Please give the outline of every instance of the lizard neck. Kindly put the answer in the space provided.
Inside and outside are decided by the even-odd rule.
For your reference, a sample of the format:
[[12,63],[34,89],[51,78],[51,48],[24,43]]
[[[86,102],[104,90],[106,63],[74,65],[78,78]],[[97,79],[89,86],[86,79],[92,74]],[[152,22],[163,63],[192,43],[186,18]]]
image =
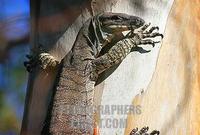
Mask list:
[[76,51],[82,49],[86,49],[91,52],[91,53],[94,57],[98,56],[98,55],[102,48],[102,45],[105,40],[105,36],[106,36],[101,30],[100,21],[99,23],[98,18],[91,18],[83,25],[79,32],[73,47],[72,50],[72,51]]

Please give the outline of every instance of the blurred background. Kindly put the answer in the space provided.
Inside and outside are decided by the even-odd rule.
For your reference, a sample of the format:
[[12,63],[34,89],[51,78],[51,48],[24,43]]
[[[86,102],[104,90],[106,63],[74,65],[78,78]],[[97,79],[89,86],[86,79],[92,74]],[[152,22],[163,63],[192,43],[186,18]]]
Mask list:
[[14,135],[19,134],[21,124],[23,115],[24,103],[26,91],[27,79],[27,73],[22,63],[25,61],[25,55],[29,53],[29,17],[30,19],[29,12],[29,0],[0,0],[0,135]]

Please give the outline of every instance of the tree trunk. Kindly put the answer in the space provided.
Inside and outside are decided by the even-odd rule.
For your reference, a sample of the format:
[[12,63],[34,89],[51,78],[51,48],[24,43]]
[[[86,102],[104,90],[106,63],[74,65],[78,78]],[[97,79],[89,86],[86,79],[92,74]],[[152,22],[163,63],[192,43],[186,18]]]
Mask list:
[[[160,28],[160,32],[164,33],[165,27],[167,28],[164,35],[163,48],[160,50],[161,44],[153,48],[149,47],[145,47],[146,50],[152,50],[151,52],[143,54],[136,52],[131,53],[107,79],[106,77],[108,73],[101,77],[103,82],[96,86],[95,91],[96,105],[132,105],[141,105],[141,115],[119,115],[115,114],[111,115],[97,115],[98,123],[101,120],[116,120],[128,118],[127,128],[105,127],[100,127],[100,131],[101,135],[127,134],[128,135],[133,128],[140,127],[149,126],[151,130],[155,129],[160,130],[162,135],[168,134],[172,135],[184,134],[182,135],[195,134],[200,134],[197,122],[200,123],[194,116],[198,117],[199,110],[196,110],[199,102],[195,96],[199,95],[197,62],[198,58],[197,53],[193,51],[197,48],[197,42],[194,33],[199,33],[198,29],[194,30],[197,26],[192,26],[195,16],[198,12],[197,7],[199,3],[194,0],[194,3],[184,0],[176,0],[170,15],[167,27],[166,26],[167,18],[173,2],[173,0],[150,0],[97,0],[91,4],[94,10],[94,14],[104,11],[116,12],[120,12],[138,16]],[[31,36],[33,50],[38,48],[39,43],[43,45],[45,50],[60,60],[68,53],[72,46],[78,32],[83,23],[91,16],[91,12],[90,1],[81,1],[77,0],[71,1],[62,0],[58,1],[48,0],[31,0],[32,29]],[[33,71],[29,76],[29,81],[27,89],[26,103],[21,133],[23,135],[39,135],[43,127],[45,119],[53,85],[57,70],[53,70],[43,71],[38,68]],[[188,35],[193,39],[195,40],[188,40]],[[160,51],[159,59],[157,60]]]
[[200,40],[197,35],[200,35],[200,29],[199,25],[200,20],[199,16],[200,8],[199,9],[200,1],[191,0],[191,1],[183,0],[176,0],[173,5],[172,9],[169,15],[168,20],[166,27],[165,35],[158,59],[157,66],[150,84],[147,88],[145,93],[136,97],[132,102],[142,105],[142,115],[137,116],[129,115],[128,120],[128,126],[125,133],[129,133],[133,127],[141,127],[147,125],[149,125],[151,129],[157,129],[161,131],[161,135],[200,135],[200,118],[199,120],[200,112],[199,106],[200,104],[200,78],[199,80],[200,74],[199,66],[200,60],[199,54],[200,52]]

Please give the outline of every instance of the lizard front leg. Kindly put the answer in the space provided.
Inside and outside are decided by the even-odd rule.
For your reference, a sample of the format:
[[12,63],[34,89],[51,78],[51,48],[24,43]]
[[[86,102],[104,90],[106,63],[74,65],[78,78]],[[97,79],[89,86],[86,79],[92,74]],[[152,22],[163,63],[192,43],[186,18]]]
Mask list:
[[38,56],[40,57],[38,59],[40,63],[40,66],[42,69],[46,69],[48,67],[54,67],[58,65],[60,63],[55,57],[48,53],[42,53]]
[[[157,27],[153,27],[148,30],[146,30],[148,26],[149,25],[145,25],[140,28],[135,30],[135,32],[133,33],[129,33],[131,34],[127,36],[129,36],[132,38],[128,38],[121,40],[112,46],[112,48],[105,54],[97,58],[92,61],[93,65],[96,70],[96,71],[99,75],[101,73],[112,66],[122,62],[123,59],[131,52],[132,48],[133,48],[139,45],[145,45],[149,44],[153,46],[160,41],[153,41],[151,38],[158,37],[159,36],[163,37],[163,35],[157,32],[152,32],[157,29],[158,29]],[[149,38],[151,39],[147,39],[145,38]]]

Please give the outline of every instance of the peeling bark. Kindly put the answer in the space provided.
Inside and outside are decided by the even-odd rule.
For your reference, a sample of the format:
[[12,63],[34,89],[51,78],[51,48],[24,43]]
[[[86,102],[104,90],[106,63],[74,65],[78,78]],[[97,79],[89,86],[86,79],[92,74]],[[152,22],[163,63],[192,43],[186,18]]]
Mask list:
[[125,133],[129,133],[133,127],[137,126],[138,127],[145,125],[151,125],[150,128],[153,129],[157,128],[161,133],[161,135],[200,135],[200,121],[199,117],[200,111],[199,107],[200,103],[199,70],[199,48],[200,40],[197,35],[200,35],[200,29],[199,25],[200,19],[198,16],[200,10],[199,6],[200,2],[195,0],[190,1],[184,0],[176,0],[174,3],[167,22],[165,35],[158,59],[157,66],[152,80],[145,93],[136,97],[133,101],[134,104],[141,104],[142,108],[142,113],[140,116],[136,116],[130,115],[128,118],[128,126]]

